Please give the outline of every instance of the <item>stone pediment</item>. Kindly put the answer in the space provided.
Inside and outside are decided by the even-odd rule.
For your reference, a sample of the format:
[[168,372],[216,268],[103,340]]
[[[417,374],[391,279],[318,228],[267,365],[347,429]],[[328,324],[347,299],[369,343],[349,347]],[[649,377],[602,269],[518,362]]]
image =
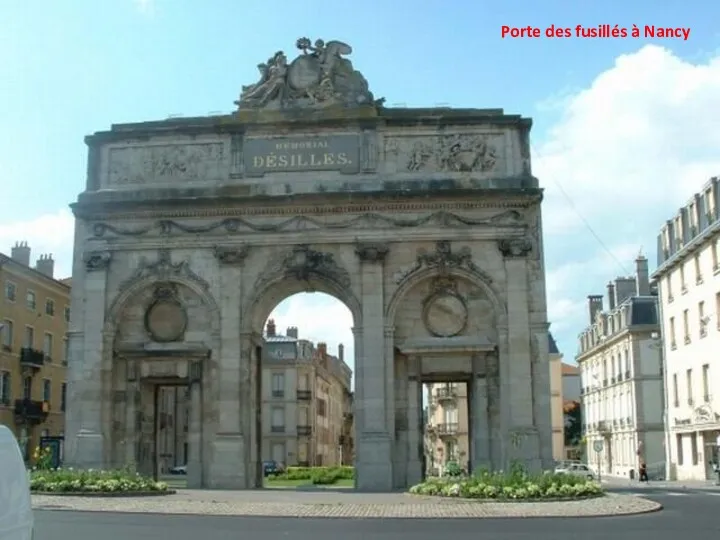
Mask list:
[[359,71],[355,70],[350,60],[344,58],[352,53],[352,47],[341,41],[333,40],[326,42],[320,38],[313,43],[310,39],[303,37],[295,42],[300,54],[290,62],[283,51],[278,51],[266,61],[258,65],[261,77],[256,83],[243,86],[239,99],[235,102],[240,110],[325,109],[332,107],[353,108],[378,105],[369,89],[367,81]]

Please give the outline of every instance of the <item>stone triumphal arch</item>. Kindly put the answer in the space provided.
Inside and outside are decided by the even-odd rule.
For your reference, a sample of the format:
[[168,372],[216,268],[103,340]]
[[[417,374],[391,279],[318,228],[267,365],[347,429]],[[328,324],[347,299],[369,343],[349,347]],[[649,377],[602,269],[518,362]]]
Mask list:
[[280,52],[261,65],[259,82],[243,87],[235,114],[117,125],[86,138],[89,149],[87,186],[73,206],[76,219],[70,346],[70,390],[66,462],[81,467],[115,467],[132,463],[148,475],[156,471],[153,431],[159,421],[153,405],[158,385],[175,385],[186,391],[188,485],[218,488],[251,488],[261,484],[259,385],[264,321],[280,300],[299,291],[325,291],[345,303],[353,315],[355,343],[355,444],[358,489],[389,490],[416,482],[422,477],[422,381],[450,379],[468,381],[470,399],[470,460],[473,467],[500,468],[519,458],[533,467],[549,466],[551,455],[548,343],[541,223],[542,192],[531,172],[529,149],[530,120],[495,109],[387,108],[370,93],[366,79],[351,65],[347,43],[300,40],[298,56],[291,62]]

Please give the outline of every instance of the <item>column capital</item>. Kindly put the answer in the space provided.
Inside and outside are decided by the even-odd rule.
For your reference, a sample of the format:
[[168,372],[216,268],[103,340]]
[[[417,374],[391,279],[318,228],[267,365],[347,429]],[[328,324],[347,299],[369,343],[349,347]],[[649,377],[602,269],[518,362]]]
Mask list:
[[106,270],[109,266],[112,259],[112,254],[108,251],[91,251],[83,254],[83,259],[85,266],[87,272]]
[[362,337],[363,333],[363,328],[361,327],[352,327],[351,330],[353,334],[356,338]]
[[389,251],[389,247],[388,244],[380,243],[357,243],[355,251],[361,262],[368,263],[382,263],[385,259]]

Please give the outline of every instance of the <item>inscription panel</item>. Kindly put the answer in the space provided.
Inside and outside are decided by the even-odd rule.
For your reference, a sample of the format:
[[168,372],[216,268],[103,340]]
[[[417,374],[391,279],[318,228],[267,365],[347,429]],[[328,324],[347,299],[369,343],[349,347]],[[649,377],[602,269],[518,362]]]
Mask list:
[[356,135],[334,135],[330,136],[273,138],[246,138],[243,147],[243,157],[245,174],[249,176],[261,176],[268,173],[314,171],[337,171],[347,174],[357,174],[360,170],[360,137]]
[[213,182],[223,176],[227,176],[225,160],[225,148],[222,142],[207,143],[176,144],[117,147],[108,149],[107,174],[106,186],[118,186],[173,182]]

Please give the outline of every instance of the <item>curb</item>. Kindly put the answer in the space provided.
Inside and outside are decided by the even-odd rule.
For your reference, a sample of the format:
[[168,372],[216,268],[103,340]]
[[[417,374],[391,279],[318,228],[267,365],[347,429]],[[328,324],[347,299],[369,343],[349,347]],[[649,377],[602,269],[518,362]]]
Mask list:
[[143,497],[164,496],[173,495],[177,493],[175,490],[166,490],[164,491],[107,492],[83,491],[55,492],[35,491],[31,491],[31,495],[61,497],[111,498],[126,498]]
[[439,495],[408,494],[409,496],[419,498],[436,499],[440,501],[450,501],[464,503],[472,503],[485,504],[489,503],[514,504],[538,504],[549,503],[566,502],[587,501],[606,497],[608,493],[601,493],[582,497],[555,498],[519,499],[491,498],[474,498]]

